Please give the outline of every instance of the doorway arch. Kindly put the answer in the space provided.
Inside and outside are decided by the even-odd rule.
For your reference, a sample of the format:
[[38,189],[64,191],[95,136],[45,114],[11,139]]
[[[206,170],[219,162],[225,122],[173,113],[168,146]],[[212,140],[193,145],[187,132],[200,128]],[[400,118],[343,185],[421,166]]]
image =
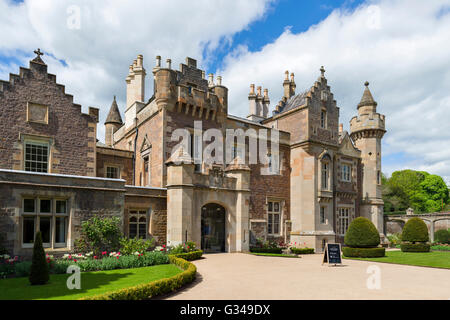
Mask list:
[[214,203],[210,203],[203,206],[201,210],[201,248],[205,253],[212,252],[225,252],[225,208],[218,204]]

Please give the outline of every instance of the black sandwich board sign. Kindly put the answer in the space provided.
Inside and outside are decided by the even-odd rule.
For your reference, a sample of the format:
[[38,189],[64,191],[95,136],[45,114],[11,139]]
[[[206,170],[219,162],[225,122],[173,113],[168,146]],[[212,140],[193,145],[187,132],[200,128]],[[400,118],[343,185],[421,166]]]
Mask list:
[[322,266],[324,263],[328,263],[329,265],[334,264],[332,265],[342,264],[341,253],[341,245],[338,243],[327,243],[325,248]]

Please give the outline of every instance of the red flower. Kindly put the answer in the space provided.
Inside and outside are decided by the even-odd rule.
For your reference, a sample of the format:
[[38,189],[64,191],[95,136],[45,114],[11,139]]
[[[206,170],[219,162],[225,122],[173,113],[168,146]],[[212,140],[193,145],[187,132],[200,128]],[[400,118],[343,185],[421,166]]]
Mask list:
[[161,246],[164,248],[167,246],[163,245]]
[[94,256],[94,259],[97,259],[97,256]]
[[77,260],[75,259],[72,261],[77,262]]
[[119,259],[119,256],[115,257],[118,259]]
[[107,253],[105,250],[103,253],[102,251],[102,255],[106,255]]
[[160,249],[160,251],[164,251],[164,249]]

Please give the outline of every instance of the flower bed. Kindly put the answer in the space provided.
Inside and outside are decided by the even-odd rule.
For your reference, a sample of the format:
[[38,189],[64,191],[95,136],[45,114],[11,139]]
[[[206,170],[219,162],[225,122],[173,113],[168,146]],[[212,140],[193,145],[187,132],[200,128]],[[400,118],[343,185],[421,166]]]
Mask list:
[[[118,252],[109,253],[104,252],[101,257],[94,256],[89,254],[65,254],[62,259],[54,259],[53,256],[47,255],[47,262],[49,265],[50,273],[55,274],[61,274],[66,273],[67,269],[70,265],[74,265],[79,266],[82,272],[93,271],[98,271],[144,267],[169,263],[169,257],[165,254],[161,252],[152,252],[136,253],[132,255],[122,255]],[[9,274],[14,274],[18,277],[24,277],[29,275],[31,265],[31,261],[23,261],[15,264],[13,271]]]
[[79,300],[139,300],[148,299],[158,295],[164,294],[175,291],[185,285],[194,281],[196,276],[196,269],[195,265],[183,259],[175,257],[174,255],[169,255],[170,263],[174,264],[184,270],[183,272],[172,277],[164,279],[157,280],[149,283],[131,287],[100,295],[83,298]]
[[446,244],[436,244],[431,246],[431,250],[440,251],[450,251],[450,245]]

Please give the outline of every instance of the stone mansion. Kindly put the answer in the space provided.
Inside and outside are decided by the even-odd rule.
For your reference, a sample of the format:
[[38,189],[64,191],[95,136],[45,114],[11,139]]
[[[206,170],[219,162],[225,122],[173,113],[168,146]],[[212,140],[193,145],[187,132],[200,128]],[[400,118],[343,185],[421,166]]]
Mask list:
[[[105,122],[105,144],[97,140],[98,108],[89,107],[87,115],[81,112],[81,108],[57,81],[55,75],[49,73],[38,49],[28,68],[21,67],[18,74],[10,74],[10,81],[0,81],[0,233],[4,235],[4,244],[14,255],[31,255],[35,232],[41,230],[46,250],[56,253],[72,250],[74,241],[79,236],[82,222],[94,216],[121,218],[124,234],[130,237],[153,238],[160,244],[174,245],[193,240],[207,252],[245,252],[258,239],[275,239],[315,248],[319,253],[327,242],[341,242],[349,224],[355,217],[364,216],[372,220],[383,235],[383,202],[381,198],[381,140],[385,132],[385,116],[378,113],[367,82],[355,115],[350,121],[350,133],[344,131],[339,121],[339,109],[328,84],[323,67],[318,78],[309,89],[298,94],[293,74],[286,71],[283,83],[284,95],[272,109],[267,89],[250,85],[248,118],[242,118],[228,114],[228,90],[222,83],[221,77],[205,76],[205,72],[198,68],[196,59],[188,58],[177,70],[172,68],[170,58],[163,67],[159,55],[152,71],[154,93],[145,95],[146,72],[141,54],[130,64],[126,84],[126,106],[119,106],[114,98]],[[191,155],[195,157],[193,145],[198,144],[194,121],[201,121],[203,130],[213,129],[224,134],[230,129],[248,131],[265,129],[269,134],[263,142],[278,133],[278,153],[268,151],[268,163],[248,163],[250,135],[240,142],[233,139],[233,161],[216,163],[194,162]],[[173,132],[181,127],[191,133],[190,147],[174,149],[178,142],[172,139]]]

